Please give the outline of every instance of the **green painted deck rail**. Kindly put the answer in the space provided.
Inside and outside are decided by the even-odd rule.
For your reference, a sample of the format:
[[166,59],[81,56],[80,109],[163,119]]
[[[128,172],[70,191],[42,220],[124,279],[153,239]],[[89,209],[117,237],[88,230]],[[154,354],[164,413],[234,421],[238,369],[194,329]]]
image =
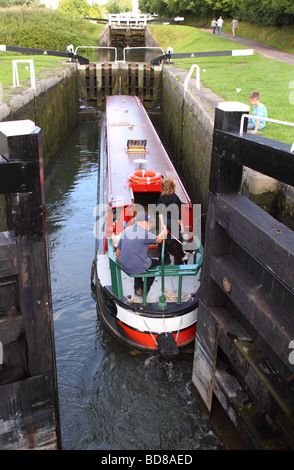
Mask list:
[[[111,238],[108,238],[108,248],[110,269],[111,273],[112,289],[113,294],[119,299],[123,299],[123,289],[121,271],[125,272],[128,276],[133,278],[138,277],[143,278],[143,305],[145,306],[147,302],[147,277],[162,277],[163,293],[164,291],[164,278],[173,276],[179,278],[177,303],[181,304],[182,284],[182,279],[186,276],[196,276],[202,267],[203,261],[203,248],[198,238],[194,235],[195,251],[193,264],[174,265],[164,265],[163,261],[164,259],[164,242],[161,259],[161,264],[150,269],[145,273],[134,275],[125,271],[116,260],[113,248],[113,243]],[[201,256],[196,264],[196,256],[198,250]]]

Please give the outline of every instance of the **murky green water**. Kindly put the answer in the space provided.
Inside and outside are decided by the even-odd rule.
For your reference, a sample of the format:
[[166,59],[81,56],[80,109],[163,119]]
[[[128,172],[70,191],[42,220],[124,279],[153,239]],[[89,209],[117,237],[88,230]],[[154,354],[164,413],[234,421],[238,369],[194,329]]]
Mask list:
[[99,153],[99,129],[97,123],[82,123],[74,130],[59,153],[55,162],[46,176],[46,204],[50,259],[59,394],[63,448],[85,450],[175,450],[220,449],[222,445],[214,433],[206,413],[197,399],[191,382],[193,354],[182,354],[173,362],[164,362],[157,357],[144,355],[132,356],[127,348],[110,335],[104,328],[97,316],[95,299],[92,294],[90,283],[91,264],[94,258],[95,242],[92,229],[95,221],[93,213],[96,202]]

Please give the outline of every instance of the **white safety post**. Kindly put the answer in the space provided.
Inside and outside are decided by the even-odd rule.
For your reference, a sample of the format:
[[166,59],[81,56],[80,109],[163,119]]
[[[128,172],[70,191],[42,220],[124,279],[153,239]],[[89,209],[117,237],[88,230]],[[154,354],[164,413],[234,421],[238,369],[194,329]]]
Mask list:
[[30,60],[12,60],[13,80],[13,87],[19,86],[18,66],[18,63],[29,63],[30,67],[30,74],[31,88],[36,89],[35,77],[34,62],[31,58]]

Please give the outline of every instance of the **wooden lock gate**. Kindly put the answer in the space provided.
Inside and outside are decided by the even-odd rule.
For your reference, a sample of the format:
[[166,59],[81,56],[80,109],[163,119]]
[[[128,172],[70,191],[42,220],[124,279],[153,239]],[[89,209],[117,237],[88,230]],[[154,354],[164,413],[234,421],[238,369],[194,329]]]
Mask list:
[[159,106],[160,102],[161,70],[161,66],[154,67],[147,63],[133,63],[112,62],[108,63],[91,63],[88,65],[79,65],[79,70],[82,88],[84,96],[88,103],[103,110],[105,107],[105,98],[109,95],[125,95],[138,96],[143,103],[145,108],[149,109]]
[[133,46],[137,47],[145,45],[145,27],[137,27],[133,26],[133,27],[125,25],[117,26],[111,25],[109,27],[110,45],[117,47],[126,47],[126,45]]
[[242,436],[249,449],[294,449],[294,279],[294,232],[276,220],[240,193],[243,168],[245,166],[294,187],[294,156],[288,145],[246,132],[240,134],[240,122],[243,111],[230,109],[231,103],[225,103],[216,108],[210,180],[209,205],[206,228],[201,291],[199,305],[193,372],[193,382],[208,410],[212,409],[213,397],[216,397]]
[[0,449],[57,449],[61,448],[55,355],[51,293],[44,199],[44,180],[42,160],[41,130],[31,121],[0,122],[0,191],[6,197],[7,231],[0,233]]

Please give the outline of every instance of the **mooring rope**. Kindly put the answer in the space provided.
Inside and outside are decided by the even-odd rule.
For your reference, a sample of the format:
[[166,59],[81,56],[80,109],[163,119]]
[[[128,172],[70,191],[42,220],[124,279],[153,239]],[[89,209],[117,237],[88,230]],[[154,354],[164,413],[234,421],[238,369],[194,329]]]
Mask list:
[[144,318],[143,319],[143,320],[147,329],[149,332],[149,333],[153,339],[156,346],[157,346],[157,343],[155,338],[153,334],[147,324]]

